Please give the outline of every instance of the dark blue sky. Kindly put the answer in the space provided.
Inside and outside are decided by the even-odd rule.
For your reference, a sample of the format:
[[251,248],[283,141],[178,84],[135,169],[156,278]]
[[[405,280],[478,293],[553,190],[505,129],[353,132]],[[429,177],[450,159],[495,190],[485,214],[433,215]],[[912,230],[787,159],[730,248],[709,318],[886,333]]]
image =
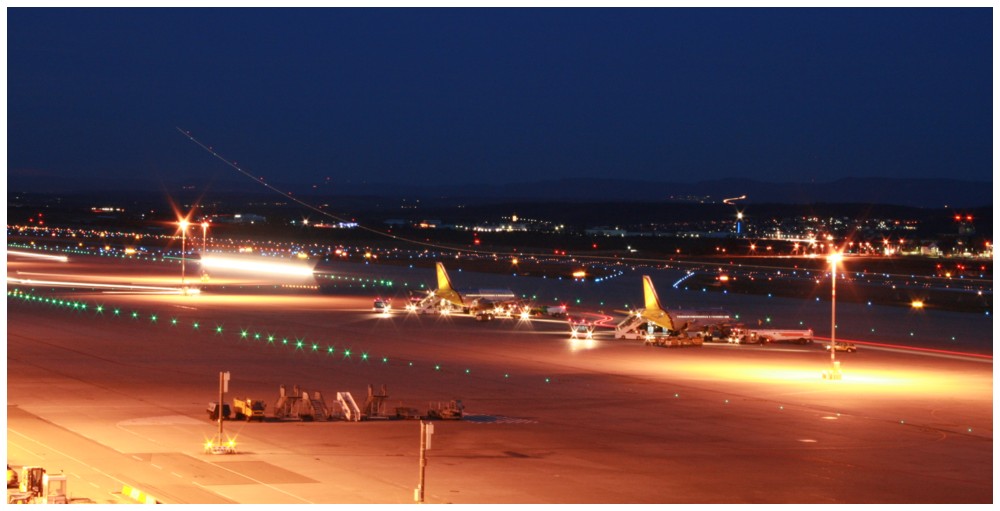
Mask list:
[[244,178],[174,131],[177,126],[268,181],[322,182],[507,183],[552,178],[618,177],[687,182],[738,176],[768,181],[827,181],[841,177],[949,177],[992,182],[992,13],[990,9],[440,9],[11,9],[7,9],[8,182],[26,175],[172,182],[237,181]]

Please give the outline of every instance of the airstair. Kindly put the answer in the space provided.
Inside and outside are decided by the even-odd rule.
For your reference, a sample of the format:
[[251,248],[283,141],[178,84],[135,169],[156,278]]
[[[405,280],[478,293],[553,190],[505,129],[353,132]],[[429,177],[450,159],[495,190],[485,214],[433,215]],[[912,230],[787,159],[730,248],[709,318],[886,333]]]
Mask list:
[[422,314],[428,314],[437,312],[441,307],[441,302],[442,300],[433,294],[429,294],[414,304],[414,309],[415,311]]
[[315,391],[311,399],[308,398],[308,394],[304,392],[303,394],[303,398],[308,401],[308,405],[311,410],[313,418],[320,420],[330,420],[332,417],[330,411],[322,397],[322,395],[319,391]]
[[341,405],[345,418],[349,421],[361,421],[361,412],[350,392],[337,392],[337,402]]
[[380,394],[375,394],[372,385],[368,385],[368,394],[363,408],[365,416],[370,419],[375,418],[388,418],[384,413],[384,402],[388,397],[385,383],[380,388]]
[[308,392],[300,389],[298,385],[293,386],[292,392],[287,394],[285,385],[280,385],[279,390],[279,397],[274,409],[274,416],[279,419],[296,418],[306,421],[315,420],[330,420],[331,412],[322,398],[322,394],[318,390],[311,398]]
[[646,329],[647,320],[639,315],[631,315],[616,326],[615,335],[615,339],[641,339],[645,338],[647,334]]

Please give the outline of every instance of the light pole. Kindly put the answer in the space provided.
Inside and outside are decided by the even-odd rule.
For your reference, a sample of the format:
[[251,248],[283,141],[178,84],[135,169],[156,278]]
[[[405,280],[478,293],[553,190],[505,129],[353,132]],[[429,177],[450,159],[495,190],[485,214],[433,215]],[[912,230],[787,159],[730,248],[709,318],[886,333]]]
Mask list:
[[201,225],[203,232],[203,249],[202,251],[203,255],[206,250],[207,242],[207,230],[209,225],[208,221],[202,221]]
[[841,379],[841,373],[839,368],[835,359],[836,348],[835,337],[836,322],[835,317],[836,277],[838,264],[843,256],[840,252],[833,252],[828,258],[831,264],[831,324],[830,347],[831,370],[830,379]]
[[185,285],[185,262],[186,240],[186,230],[189,224],[188,219],[182,219],[179,223],[182,233],[182,250],[181,255],[182,273],[181,277],[182,291],[183,293]]

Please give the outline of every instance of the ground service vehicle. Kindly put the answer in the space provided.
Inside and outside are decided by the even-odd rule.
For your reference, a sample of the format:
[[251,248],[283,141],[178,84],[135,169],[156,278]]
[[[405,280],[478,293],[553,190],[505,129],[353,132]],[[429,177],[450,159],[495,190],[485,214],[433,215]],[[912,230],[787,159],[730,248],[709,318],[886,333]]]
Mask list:
[[728,342],[739,344],[756,344],[779,343],[784,342],[788,343],[805,344],[813,342],[813,331],[810,329],[801,330],[785,329],[757,329],[747,328],[740,326],[735,326],[731,328]]
[[434,419],[457,420],[462,419],[464,411],[464,406],[461,400],[452,400],[447,403],[440,403],[432,404],[428,412],[428,417]]
[[389,301],[380,298],[376,298],[373,303],[373,310],[378,313],[388,313],[391,309],[391,305]]
[[565,317],[567,313],[567,307],[562,305],[557,306],[541,305],[536,307],[532,307],[529,311],[530,316],[548,316],[556,318]]
[[45,504],[69,504],[67,488],[68,484],[65,474],[51,475],[47,474],[45,469],[41,467],[22,467],[17,492],[8,494],[8,504],[40,503]]
[[[219,419],[218,412],[218,402],[209,402],[207,408],[207,412],[211,421],[216,421]],[[231,415],[231,410],[229,404],[222,404],[222,413],[223,419],[229,419]]]
[[18,476],[16,471],[8,464],[7,467],[7,488],[11,488],[18,487]]
[[[835,351],[840,352],[847,352],[852,353],[857,351],[857,347],[853,343],[841,342],[837,341],[839,342],[835,342]],[[825,348],[828,352],[831,348],[829,344],[825,344]]]
[[593,339],[593,333],[595,326],[592,324],[588,324],[585,320],[578,323],[571,323],[571,339]]
[[644,339],[644,344],[648,346],[669,347],[680,347],[703,346],[703,338],[696,336],[690,336],[685,332],[673,332],[668,335],[664,335],[648,334]]
[[692,334],[702,338],[704,342],[728,342],[731,337],[733,337],[733,330],[742,326],[728,323],[721,323],[715,324],[706,325]]
[[266,403],[261,400],[253,400],[248,397],[244,399],[233,399],[233,405],[235,412],[235,416],[236,420],[244,420],[248,421],[256,419],[260,421],[264,421],[264,411],[266,407]]

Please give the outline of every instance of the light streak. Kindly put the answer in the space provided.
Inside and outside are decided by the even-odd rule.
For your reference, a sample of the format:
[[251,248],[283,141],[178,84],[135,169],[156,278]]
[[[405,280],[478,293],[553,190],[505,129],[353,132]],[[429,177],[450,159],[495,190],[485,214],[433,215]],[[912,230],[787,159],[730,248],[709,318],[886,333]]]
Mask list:
[[23,257],[36,258],[40,259],[53,260],[61,262],[68,262],[68,257],[64,255],[60,256],[27,252],[8,250],[8,255],[13,255]]
[[256,273],[263,273],[298,276],[313,276],[313,268],[299,264],[289,263],[277,261],[271,261],[249,260],[245,258],[231,257],[215,255],[212,255],[202,258],[201,263],[204,268],[212,268],[220,270],[235,270]]
[[[902,345],[888,344],[875,342],[840,339],[838,342],[843,342],[852,343],[863,346],[875,347],[893,350],[921,352],[958,357],[969,357],[986,359],[990,360],[994,359],[992,355],[928,348]],[[815,336],[814,340],[829,340],[829,337],[825,337]]]
[[92,283],[75,281],[56,281],[44,280],[22,279],[11,277],[7,277],[7,282],[16,284],[27,285],[37,285],[61,287],[76,287],[102,289],[131,290],[140,290],[157,291],[175,293],[182,292],[178,288],[172,287],[164,287],[133,285],[111,284]]

